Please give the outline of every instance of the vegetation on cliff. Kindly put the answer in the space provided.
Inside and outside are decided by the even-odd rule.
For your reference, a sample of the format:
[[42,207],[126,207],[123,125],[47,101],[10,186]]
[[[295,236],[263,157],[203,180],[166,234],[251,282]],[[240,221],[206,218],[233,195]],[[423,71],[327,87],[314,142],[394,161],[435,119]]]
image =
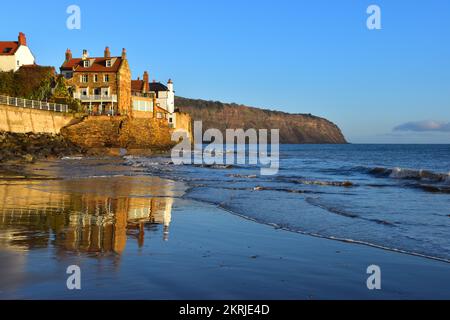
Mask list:
[[290,114],[283,112],[266,110],[235,104],[229,104],[220,102],[189,99],[180,97],[176,97],[176,105],[179,110],[190,114],[193,120],[201,120],[203,123],[203,131],[212,128],[216,128],[224,132],[227,128],[237,129],[241,128],[246,130],[250,128],[261,129],[280,129],[280,142],[287,144],[311,144],[315,143],[320,144],[342,144],[347,143],[341,131],[334,123],[322,118],[308,114]]
[[62,75],[57,75],[53,67],[35,66],[23,66],[16,72],[0,72],[0,95],[4,95],[34,100],[45,101],[68,104],[71,111],[78,112],[81,110],[81,106],[78,100],[73,99],[72,95],[67,88],[65,79]]

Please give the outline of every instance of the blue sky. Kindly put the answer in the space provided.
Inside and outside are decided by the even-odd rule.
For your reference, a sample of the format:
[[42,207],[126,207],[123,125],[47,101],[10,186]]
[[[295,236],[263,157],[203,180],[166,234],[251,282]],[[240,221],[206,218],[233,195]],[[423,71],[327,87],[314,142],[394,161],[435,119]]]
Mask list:
[[[113,54],[119,55],[122,47],[127,49],[134,79],[141,76],[144,70],[149,70],[151,78],[163,81],[173,78],[179,96],[234,102],[295,113],[310,113],[325,117],[339,125],[351,143],[450,143],[450,131],[435,128],[447,128],[450,121],[450,0],[398,0],[392,1],[370,0],[285,0],[271,1],[239,0],[103,1],[29,1],[18,3],[7,1],[1,4],[2,12],[20,12],[20,15],[4,15],[0,21],[0,40],[14,40],[20,30],[27,34],[29,45],[36,56],[38,64],[59,66],[63,61],[66,48],[71,48],[75,56],[80,56],[82,49],[88,49],[91,55],[102,55],[105,45],[110,46]],[[382,12],[382,30],[369,31],[366,27],[366,8],[372,4],[380,5]],[[81,30],[66,29],[67,7],[74,4],[81,8]],[[425,131],[420,123],[440,123]]]

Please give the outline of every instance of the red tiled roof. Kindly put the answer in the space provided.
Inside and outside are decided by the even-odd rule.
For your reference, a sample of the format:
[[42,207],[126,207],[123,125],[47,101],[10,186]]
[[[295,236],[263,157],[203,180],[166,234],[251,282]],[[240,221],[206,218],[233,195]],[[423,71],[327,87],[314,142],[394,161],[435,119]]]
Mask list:
[[0,42],[0,56],[10,55],[14,55],[19,47],[19,46],[18,42],[10,41],[3,41],[5,42]]
[[[60,69],[63,70],[73,70],[77,72],[118,72],[122,61],[122,57],[113,57],[109,58],[99,57],[91,57],[86,60],[91,61],[91,67],[84,67],[82,58],[74,58],[68,61],[64,62]],[[110,67],[106,67],[106,60],[115,60],[114,64]]]
[[132,80],[131,83],[131,90],[135,92],[142,92],[143,88],[144,81],[142,80]]

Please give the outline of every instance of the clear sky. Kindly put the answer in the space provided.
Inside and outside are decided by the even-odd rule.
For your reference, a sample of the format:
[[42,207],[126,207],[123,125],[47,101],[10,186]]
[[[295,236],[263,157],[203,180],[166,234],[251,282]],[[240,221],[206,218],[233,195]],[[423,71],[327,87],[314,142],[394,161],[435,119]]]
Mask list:
[[[144,70],[149,70],[151,78],[163,81],[173,78],[178,96],[233,102],[296,113],[310,113],[325,117],[339,125],[350,142],[367,143],[450,143],[450,0],[276,0],[207,0],[87,1],[83,0],[61,1],[27,1],[1,1],[0,40],[14,40],[20,30],[25,32],[30,46],[39,64],[59,67],[63,62],[65,49],[71,48],[75,56],[80,56],[82,49],[88,49],[91,55],[102,55],[105,46],[109,45],[114,55],[120,55],[122,46],[127,49],[134,79],[141,76]],[[380,5],[382,29],[369,31],[366,25],[367,7],[372,4]],[[70,30],[66,28],[67,7],[74,4],[81,8],[81,30]]]

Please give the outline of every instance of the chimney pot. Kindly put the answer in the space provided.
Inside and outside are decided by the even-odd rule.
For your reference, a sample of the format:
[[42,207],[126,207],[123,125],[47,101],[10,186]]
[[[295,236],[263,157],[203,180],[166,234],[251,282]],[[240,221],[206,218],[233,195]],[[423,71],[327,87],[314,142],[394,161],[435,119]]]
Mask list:
[[66,62],[72,59],[72,54],[70,49],[68,48],[66,51],[65,56]]
[[149,75],[147,71],[145,71],[143,77],[143,89],[144,93],[145,93],[149,92]]
[[27,43],[25,34],[22,32],[20,32],[18,37],[18,41],[19,45],[27,46]]
[[126,59],[127,57],[126,49],[124,47],[122,50],[122,59]]
[[104,57],[106,58],[110,58],[111,56],[110,50],[108,46],[106,46],[104,52]]

